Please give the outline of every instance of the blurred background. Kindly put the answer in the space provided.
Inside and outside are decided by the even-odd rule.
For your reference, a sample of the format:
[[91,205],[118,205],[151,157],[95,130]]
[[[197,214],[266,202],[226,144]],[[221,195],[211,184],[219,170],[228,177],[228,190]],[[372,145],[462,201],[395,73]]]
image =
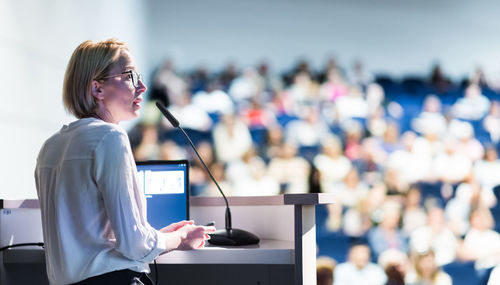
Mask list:
[[2,103],[0,107],[0,199],[36,199],[33,175],[37,153],[46,138],[74,119],[64,111],[61,98],[62,83],[66,64],[77,45],[88,39],[97,41],[115,37],[128,43],[149,88],[140,118],[123,124],[128,131],[136,160],[188,158],[191,162],[192,195],[218,195],[181,135],[168,124],[153,107],[154,100],[165,103],[191,136],[228,195],[273,195],[279,193],[327,192],[336,194],[339,204],[317,209],[319,266],[341,282],[353,264],[358,270],[381,270],[380,283],[405,281],[409,284],[444,284],[448,281],[486,284],[493,267],[500,261],[499,206],[500,162],[497,155],[500,137],[500,21],[500,2],[492,0],[476,1],[454,0],[366,0],[336,1],[264,0],[246,1],[213,0],[162,1],[158,0],[131,1],[0,0],[0,82]]

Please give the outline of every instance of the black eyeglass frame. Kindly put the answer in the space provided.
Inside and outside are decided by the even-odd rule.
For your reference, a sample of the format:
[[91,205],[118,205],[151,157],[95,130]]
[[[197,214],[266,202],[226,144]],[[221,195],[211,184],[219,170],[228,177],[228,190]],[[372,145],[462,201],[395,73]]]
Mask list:
[[143,78],[142,74],[135,71],[136,70],[130,69],[132,70],[125,71],[119,74],[111,75],[99,78],[95,80],[101,80],[118,76],[121,76],[126,74],[130,74],[131,76],[132,82],[135,88],[138,88],[139,86],[139,81],[143,82]]

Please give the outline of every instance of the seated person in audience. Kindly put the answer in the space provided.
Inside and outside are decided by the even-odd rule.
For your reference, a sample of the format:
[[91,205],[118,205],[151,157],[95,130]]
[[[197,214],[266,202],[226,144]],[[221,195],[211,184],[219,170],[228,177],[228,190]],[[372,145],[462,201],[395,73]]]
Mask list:
[[398,124],[394,122],[389,122],[391,123],[388,123],[381,140],[380,142],[381,146],[381,149],[385,152],[387,156],[394,152],[403,148],[401,144],[399,139],[400,135],[399,126]]
[[310,172],[310,165],[304,158],[297,156],[297,146],[290,143],[284,143],[282,146],[278,157],[273,158],[269,163],[268,169],[269,175],[278,181],[282,193],[308,193],[308,180]]
[[466,156],[473,162],[474,162],[482,158],[484,154],[484,149],[481,143],[474,136],[474,131],[473,127],[470,123],[466,122],[462,122],[458,120],[452,120],[449,126],[449,130],[450,134],[454,136],[457,140],[456,147],[456,152],[462,154]]
[[162,160],[175,160],[188,159],[188,154],[185,148],[182,147],[176,144],[174,141],[170,140],[165,140],[167,141],[162,142],[159,147],[159,159]]
[[378,109],[383,108],[382,104],[385,98],[385,95],[384,90],[381,85],[380,85],[376,83],[371,83],[367,85],[366,92],[366,101],[368,105],[369,110],[369,114],[373,114]]
[[488,208],[481,207],[472,211],[470,215],[470,227],[465,236],[459,252],[459,256],[462,260],[475,261],[475,267],[480,275],[490,268],[500,263],[500,234],[492,229],[494,224],[494,220]]
[[442,113],[442,104],[440,99],[436,95],[432,94],[426,97],[423,104],[422,112],[418,116],[411,120],[411,128],[422,135],[428,128],[433,128],[438,136],[442,136],[446,133],[447,129],[447,122],[445,117]]
[[382,172],[385,165],[385,160],[384,153],[380,149],[375,139],[370,137],[369,137],[362,140],[360,153],[360,157],[352,162],[353,165],[358,171],[361,174],[362,180],[371,185],[375,184],[380,181],[382,181]]
[[319,88],[318,83],[312,79],[308,71],[299,71],[294,75],[293,82],[286,91],[287,95],[293,100],[295,107],[299,107],[310,103],[318,100],[318,96]]
[[378,259],[378,263],[384,270],[388,278],[386,285],[405,285],[405,277],[409,268],[409,260],[407,254],[398,250],[394,249],[388,249],[381,254]]
[[[279,91],[283,90],[284,83],[281,77],[276,73],[272,71],[270,64],[265,60],[261,60],[257,65],[257,70],[259,77],[259,83],[266,95],[270,95],[274,91]],[[272,98],[266,97],[265,96],[267,102]]]
[[416,229],[426,225],[426,214],[424,210],[421,206],[422,197],[420,188],[413,183],[405,194],[405,198],[404,200],[405,204],[403,216],[403,224],[402,228],[406,235],[410,235]]
[[300,147],[304,146],[309,147],[319,146],[321,141],[329,135],[330,131],[328,126],[322,119],[318,108],[313,106],[308,106],[301,109],[302,113],[300,117],[304,119],[294,120],[288,123],[285,127],[285,138],[286,140],[295,144]]
[[368,241],[374,252],[374,254],[377,258],[383,252],[388,249],[397,249],[404,252],[408,252],[408,246],[406,238],[401,229],[399,229],[399,225],[401,206],[398,202],[391,200],[387,200],[382,207],[381,220],[378,226],[370,230],[368,234]]
[[239,106],[251,100],[251,98],[261,93],[263,89],[263,86],[261,86],[260,77],[257,71],[253,68],[246,68],[241,75],[235,78],[231,83],[228,90],[228,93],[237,104]]
[[[199,106],[192,103],[191,97],[191,93],[187,90],[178,95],[178,99],[175,104],[171,104],[169,108],[171,112],[176,118],[184,129],[189,129],[206,132],[211,130],[212,126],[212,120],[208,114],[204,109]],[[163,125],[168,128],[172,127],[166,118],[163,118]]]
[[256,196],[277,195],[280,191],[280,186],[277,180],[267,174],[267,166],[263,160],[258,156],[254,147],[252,147],[244,154],[241,160],[238,160],[228,163],[226,170],[227,177],[231,184],[233,189],[233,196]]
[[469,84],[475,84],[482,88],[489,88],[487,80],[484,70],[481,66],[476,66],[472,72],[471,71],[467,79],[467,80]]
[[223,68],[217,75],[222,91],[223,90],[227,91],[232,81],[240,75],[240,73],[237,66],[234,61],[228,61]]
[[229,96],[226,92],[222,91],[215,80],[213,80],[207,84],[206,90],[201,90],[193,94],[192,99],[192,103],[197,106],[201,108],[210,114],[225,114],[234,112],[235,108],[234,104]]
[[222,118],[221,122],[218,123],[213,130],[213,136],[215,152],[218,162],[227,163],[236,160],[240,160],[243,156],[252,146],[252,140],[250,132],[247,126],[232,113],[226,113]]
[[320,96],[322,100],[327,101],[333,102],[342,97],[348,94],[349,90],[349,86],[343,77],[339,69],[335,67],[327,69],[326,80],[321,86],[320,89]]
[[367,120],[366,125],[367,130],[370,134],[373,137],[382,138],[387,129],[388,125],[388,123],[384,107],[380,106],[372,112],[370,114]]
[[365,66],[362,61],[358,60],[357,60],[352,64],[352,68],[348,70],[347,74],[347,78],[348,78],[350,83],[363,89],[367,88],[368,85],[374,81],[374,77],[372,73],[366,70]]
[[158,127],[154,125],[144,125],[142,128],[142,136],[141,141],[138,145],[133,148],[133,154],[136,161],[154,160],[159,158],[159,154],[160,150],[158,136]]
[[348,124],[344,124],[342,129],[343,135],[345,139],[345,147],[344,154],[349,160],[354,161],[361,158],[362,146],[361,145],[364,133],[364,129],[361,123],[353,120]]
[[351,163],[348,158],[343,155],[342,150],[342,143],[337,137],[333,136],[329,138],[322,140],[322,149],[321,153],[315,156],[313,162],[314,166],[318,169],[320,177],[320,184],[323,192],[331,192],[330,188],[343,179],[351,168]]
[[443,72],[439,64],[436,64],[433,68],[429,79],[431,85],[435,91],[439,94],[443,94],[450,90],[453,86],[452,82],[450,80]]
[[[423,131],[422,135],[415,138],[412,148],[412,153],[420,157],[424,157],[427,159],[433,160],[436,156],[442,154],[445,150],[445,143],[441,138],[439,134],[437,129],[432,126],[427,126]],[[427,181],[431,179],[430,177],[427,177],[423,180]]]
[[408,131],[402,134],[400,139],[403,149],[397,150],[389,155],[385,167],[387,172],[393,171],[397,182],[397,189],[408,189],[409,186],[420,181],[425,181],[431,176],[430,169],[432,162],[432,158],[430,154],[425,155],[421,153],[417,153],[414,146],[418,136],[413,131]]
[[490,145],[486,147],[484,156],[482,160],[476,161],[473,167],[474,175],[479,183],[483,189],[488,189],[491,191],[495,186],[500,185],[500,175],[498,175],[500,172],[500,162],[497,151],[495,147]]
[[369,107],[363,95],[363,91],[357,87],[350,87],[348,94],[337,99],[335,103],[336,105],[336,110],[338,117],[340,123],[347,119],[352,118],[366,119],[369,114]]
[[456,257],[456,253],[459,245],[457,239],[451,230],[447,227],[443,209],[438,207],[434,207],[429,210],[427,216],[427,225],[418,228],[411,233],[410,238],[410,247],[412,252],[425,252],[432,250],[435,256],[435,262],[439,267],[454,261]]
[[330,204],[329,207],[339,207],[339,215],[343,217],[342,224],[344,233],[351,237],[364,237],[366,233],[370,230],[373,225],[372,222],[381,210],[387,198],[387,187],[383,182],[379,182],[371,187],[366,196],[359,200],[357,204],[353,207],[348,208],[343,215],[342,214],[342,205],[339,203]]
[[475,184],[474,187],[457,187],[456,192],[453,198],[449,200],[445,207],[445,215],[447,222],[448,226],[453,233],[457,236],[462,236],[466,233],[469,228],[469,219],[470,213],[473,208],[478,206],[478,202],[480,197],[479,187]]
[[[189,159],[191,163],[189,177],[191,189],[191,194],[196,195],[205,195],[206,186],[212,183],[210,178],[203,165],[193,152],[192,155]],[[200,155],[204,160],[206,164],[209,168],[216,163],[215,158],[213,147],[211,143],[206,141],[202,141],[196,146],[198,151]]]
[[461,191],[464,187],[467,192],[472,194],[473,199],[471,202],[471,207],[473,208],[482,207],[489,208],[493,207],[496,203],[496,198],[493,192],[492,188],[486,187],[482,187],[475,177],[474,172],[471,171],[464,181],[458,184],[456,191]]
[[[214,162],[209,167],[215,179],[218,183],[222,190],[226,196],[234,196],[234,191],[232,185],[226,178],[226,170],[224,164],[218,162]],[[221,194],[216,185],[210,179],[205,185],[205,187],[201,189],[201,193],[198,195],[216,197],[220,197]]]
[[432,168],[435,178],[442,182],[454,184],[465,180],[472,170],[472,160],[468,157],[462,153],[457,152],[457,142],[452,138],[447,138],[445,141],[445,151],[437,155],[432,163]]
[[349,250],[348,261],[340,264],[335,267],[334,277],[335,275],[334,285],[350,285],[354,284],[375,285],[382,285],[387,283],[387,277],[382,268],[378,265],[370,262],[370,249],[367,245],[360,244],[352,246]]
[[342,227],[345,234],[351,237],[356,237],[358,238],[364,236],[372,226],[371,219],[371,213],[370,204],[367,196],[359,201],[356,205],[348,208],[343,215]]
[[242,120],[251,130],[256,129],[260,129],[267,128],[271,125],[277,123],[276,119],[273,113],[266,109],[260,101],[260,96],[255,96],[250,99],[250,103],[243,107],[241,111],[240,110]]
[[177,103],[177,101],[181,93],[189,88],[189,85],[185,78],[177,74],[174,67],[173,61],[166,59],[160,66],[155,74],[153,78],[152,85],[152,89],[149,95],[149,99],[152,101],[160,101],[166,106]]
[[283,128],[278,124],[273,124],[267,129],[266,138],[266,143],[262,146],[260,148],[263,154],[263,159],[267,162],[274,158],[278,156],[281,150],[284,140]]
[[413,266],[412,267],[407,274],[405,278],[406,284],[411,285],[453,285],[452,280],[450,276],[442,270],[438,266],[435,261],[434,251],[430,250],[425,252],[417,254],[413,262]]
[[334,272],[336,264],[336,261],[330,257],[322,256],[323,257],[318,257],[316,260],[316,267],[317,285],[332,285],[334,282]]
[[452,113],[455,118],[463,119],[468,120],[479,120],[486,116],[490,108],[490,102],[488,98],[481,93],[481,88],[476,84],[471,84],[464,90],[464,97],[458,99],[455,103],[452,108]]
[[359,178],[359,174],[357,168],[351,167],[342,181],[335,184],[331,187],[323,190],[327,193],[334,193],[338,201],[336,202],[346,207],[352,207],[356,205],[363,199],[368,195],[369,190],[368,186]]
[[493,144],[497,144],[500,140],[500,102],[495,100],[496,101],[492,101],[488,115],[484,118],[483,123],[483,128],[488,132],[490,136],[490,140]]

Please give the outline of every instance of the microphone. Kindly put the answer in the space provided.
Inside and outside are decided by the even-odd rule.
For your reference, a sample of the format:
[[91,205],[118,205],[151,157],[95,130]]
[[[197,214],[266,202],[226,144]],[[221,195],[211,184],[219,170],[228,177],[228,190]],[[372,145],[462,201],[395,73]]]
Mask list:
[[226,205],[225,220],[225,229],[220,229],[209,235],[211,237],[208,242],[215,245],[228,245],[237,246],[257,244],[260,242],[259,238],[255,235],[245,230],[232,228],[232,223],[231,214],[227,198],[209,169],[201,157],[193,143],[182,127],[180,125],[178,121],[166,108],[161,102],[157,101],[156,106],[173,126],[181,131],[191,146],[207,172],[224,199]]

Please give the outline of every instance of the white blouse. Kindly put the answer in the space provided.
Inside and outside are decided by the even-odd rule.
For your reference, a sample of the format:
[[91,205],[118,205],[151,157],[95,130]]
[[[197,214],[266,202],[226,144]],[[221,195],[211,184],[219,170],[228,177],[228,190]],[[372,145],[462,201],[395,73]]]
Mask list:
[[84,118],[65,126],[45,142],[38,156],[35,174],[36,185],[41,209],[48,277],[52,284],[65,284],[77,282],[90,277],[117,270],[128,269],[140,272],[149,272],[149,263],[165,250],[163,235],[148,224],[146,217],[146,203],[145,198],[137,183],[136,168],[127,134],[122,127],[93,118]]

